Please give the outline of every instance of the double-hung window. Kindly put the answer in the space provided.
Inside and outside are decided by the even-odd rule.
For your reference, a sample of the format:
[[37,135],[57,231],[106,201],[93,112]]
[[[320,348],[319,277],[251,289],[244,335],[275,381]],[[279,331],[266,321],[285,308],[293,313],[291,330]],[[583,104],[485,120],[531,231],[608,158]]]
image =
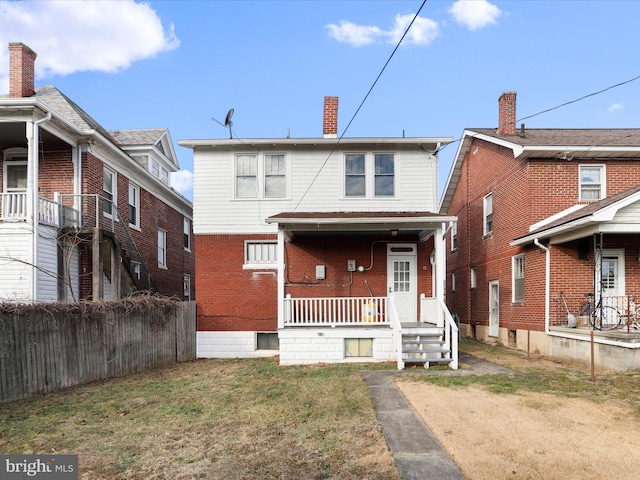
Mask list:
[[457,248],[457,222],[452,222],[451,227],[451,251],[455,251]]
[[128,216],[128,221],[131,227],[140,228],[140,188],[132,183],[129,183]]
[[252,154],[244,154],[236,156],[235,171],[235,175],[236,183],[235,188],[236,198],[257,198],[258,189],[257,182],[258,169],[257,168],[257,156]]
[[395,175],[394,168],[394,154],[374,154],[374,169],[375,173],[374,188],[374,194],[376,197],[387,196],[394,196],[394,179]]
[[110,170],[104,167],[103,174],[103,211],[106,216],[112,217],[114,213],[116,197],[116,174]]
[[579,169],[580,201],[596,201],[605,197],[605,187],[604,183],[605,173],[605,165],[580,165]]
[[344,174],[345,178],[344,182],[344,196],[347,198],[353,198],[357,197],[366,198],[387,198],[396,196],[395,176],[396,172],[395,157],[393,153],[346,153],[344,159]]
[[525,284],[524,255],[520,254],[512,257],[512,302],[524,302],[524,288]]
[[347,154],[345,157],[345,196],[350,197],[364,197],[366,194],[366,181],[365,158],[365,154]]
[[167,268],[167,232],[162,229],[158,229],[158,266],[161,268]]
[[493,231],[493,217],[492,192],[483,198],[483,235],[490,235]]
[[183,222],[184,240],[184,250],[189,251],[191,251],[191,220],[186,218],[185,217]]
[[264,156],[264,198],[282,198],[286,197],[286,175],[285,154],[269,154]]

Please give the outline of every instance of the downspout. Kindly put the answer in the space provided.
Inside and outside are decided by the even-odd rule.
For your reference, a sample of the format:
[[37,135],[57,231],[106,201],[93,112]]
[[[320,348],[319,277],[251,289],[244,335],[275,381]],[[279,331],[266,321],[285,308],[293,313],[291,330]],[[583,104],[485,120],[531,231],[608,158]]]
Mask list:
[[32,123],[31,127],[32,131],[27,128],[27,140],[31,145],[30,151],[32,155],[27,165],[31,165],[31,174],[28,178],[28,184],[31,183],[29,190],[29,184],[26,190],[32,194],[30,199],[31,207],[30,211],[33,230],[32,245],[32,256],[33,270],[31,290],[31,301],[37,301],[37,280],[38,250],[37,246],[38,242],[39,224],[39,208],[38,179],[39,171],[38,167],[39,155],[39,125],[51,119],[51,113],[49,110],[45,117]]
[[549,323],[550,301],[550,249],[539,242],[538,238],[534,238],[534,243],[537,247],[545,251],[545,333],[549,334],[549,330],[550,326]]

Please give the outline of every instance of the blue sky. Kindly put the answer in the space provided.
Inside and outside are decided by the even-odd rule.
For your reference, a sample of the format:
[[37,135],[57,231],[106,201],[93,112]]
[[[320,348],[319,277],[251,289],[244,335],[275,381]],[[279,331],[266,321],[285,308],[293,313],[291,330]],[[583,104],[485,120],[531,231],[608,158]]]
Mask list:
[[[163,1],[135,2],[131,0],[83,1],[0,1],[0,94],[8,93],[8,42],[24,42],[37,52],[36,86],[53,84],[108,129],[169,128],[182,170],[171,179],[176,189],[192,199],[190,184],[193,165],[191,150],[176,146],[179,139],[228,138],[228,131],[211,119],[223,121],[228,109],[234,108],[233,126],[234,138],[322,137],[323,96],[339,96],[339,135],[343,132],[391,54],[400,37],[423,2],[374,0],[276,1]],[[497,99],[504,90],[517,91],[517,118],[522,118],[628,80],[640,75],[637,51],[640,40],[640,1],[553,0],[469,1],[428,0],[348,130],[347,137],[451,137],[459,139],[465,128],[497,126]],[[530,128],[599,128],[640,127],[640,79],[523,122]],[[454,144],[441,151],[439,185],[443,189],[458,144]]]

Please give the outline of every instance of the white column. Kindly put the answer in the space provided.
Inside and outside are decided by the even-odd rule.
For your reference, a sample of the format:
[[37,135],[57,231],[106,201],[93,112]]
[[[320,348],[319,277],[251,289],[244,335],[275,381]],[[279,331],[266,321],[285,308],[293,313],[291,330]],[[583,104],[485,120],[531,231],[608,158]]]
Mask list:
[[277,256],[278,262],[277,279],[278,325],[278,329],[284,328],[285,313],[284,302],[285,291],[284,282],[285,277],[284,273],[285,265],[284,263],[285,255],[284,249],[285,235],[283,230],[280,226],[278,230],[277,247]]

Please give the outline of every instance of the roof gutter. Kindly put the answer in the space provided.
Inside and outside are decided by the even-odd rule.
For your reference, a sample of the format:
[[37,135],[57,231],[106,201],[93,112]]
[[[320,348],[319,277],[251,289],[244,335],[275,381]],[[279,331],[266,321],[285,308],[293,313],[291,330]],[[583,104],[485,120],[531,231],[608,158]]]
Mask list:
[[549,316],[550,308],[550,249],[539,242],[539,239],[536,237],[533,242],[536,246],[545,252],[545,333],[548,334],[550,330],[550,320]]

